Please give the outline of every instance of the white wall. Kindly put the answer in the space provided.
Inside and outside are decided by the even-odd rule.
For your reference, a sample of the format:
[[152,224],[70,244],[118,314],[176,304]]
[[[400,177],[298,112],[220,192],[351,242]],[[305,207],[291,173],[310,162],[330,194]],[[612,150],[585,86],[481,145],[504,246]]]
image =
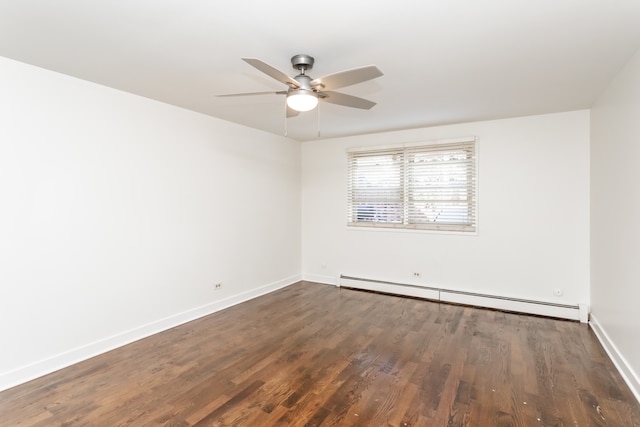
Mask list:
[[[578,111],[565,113],[471,123],[302,143],[302,266],[303,278],[333,284],[339,274],[512,297],[571,304],[589,302],[589,111]],[[358,229],[349,231],[346,226],[346,148],[451,138],[472,135],[478,137],[479,197],[479,227],[477,235],[443,234],[424,232],[379,231]],[[552,294],[555,287],[564,290],[561,298]],[[420,279],[413,279],[412,272],[422,273]]]
[[[296,281],[300,279],[300,150],[297,142],[5,59],[0,58],[0,343],[0,390],[105,350]],[[221,290],[213,290],[216,282],[222,282]]]
[[638,175],[640,155],[640,50],[611,83],[593,107],[591,130],[591,236],[592,240],[591,263],[592,324],[640,401],[640,318],[638,312],[638,305],[640,301],[640,267],[639,263],[640,247],[640,179]]

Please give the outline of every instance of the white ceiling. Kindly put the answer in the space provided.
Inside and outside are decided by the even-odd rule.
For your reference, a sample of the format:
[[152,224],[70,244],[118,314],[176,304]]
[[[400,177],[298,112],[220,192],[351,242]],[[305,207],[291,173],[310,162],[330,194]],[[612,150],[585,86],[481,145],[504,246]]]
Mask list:
[[[217,94],[287,89],[282,85],[242,61],[240,57],[256,57],[293,76],[289,57],[301,53],[313,55],[317,62],[309,74],[315,77],[374,63],[385,73],[383,77],[338,90],[379,103],[369,111],[322,103],[319,110],[321,137],[330,137],[589,108],[600,92],[640,46],[640,0],[325,0],[321,2],[270,0],[1,0],[0,5],[0,56],[6,57],[277,134],[285,133],[284,96],[270,95],[220,99]],[[314,110],[288,120],[288,136],[300,140],[317,139],[318,115]]]

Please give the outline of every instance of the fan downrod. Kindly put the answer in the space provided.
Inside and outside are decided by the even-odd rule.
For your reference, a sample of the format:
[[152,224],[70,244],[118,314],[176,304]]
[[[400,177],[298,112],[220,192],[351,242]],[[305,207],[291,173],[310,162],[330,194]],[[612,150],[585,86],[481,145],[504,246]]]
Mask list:
[[309,70],[313,68],[314,58],[309,55],[303,54],[292,56],[291,61],[293,68],[303,72],[306,70]]

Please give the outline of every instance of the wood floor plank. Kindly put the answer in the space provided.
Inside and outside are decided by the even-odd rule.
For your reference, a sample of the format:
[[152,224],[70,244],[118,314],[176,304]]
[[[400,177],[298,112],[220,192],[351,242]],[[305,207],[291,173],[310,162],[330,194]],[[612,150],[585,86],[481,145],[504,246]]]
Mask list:
[[188,323],[0,393],[0,426],[153,426],[176,427],[211,426],[392,426],[397,427],[438,426],[593,426],[640,427],[640,406],[587,326],[575,322],[459,306],[302,282]]

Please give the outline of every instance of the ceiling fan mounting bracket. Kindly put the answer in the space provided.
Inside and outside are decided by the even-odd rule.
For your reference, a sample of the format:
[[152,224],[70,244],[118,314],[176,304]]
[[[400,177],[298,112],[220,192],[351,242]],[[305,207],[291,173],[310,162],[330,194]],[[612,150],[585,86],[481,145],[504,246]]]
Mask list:
[[309,55],[303,54],[292,56],[291,61],[293,68],[303,72],[306,70],[309,70],[313,68],[314,58]]

